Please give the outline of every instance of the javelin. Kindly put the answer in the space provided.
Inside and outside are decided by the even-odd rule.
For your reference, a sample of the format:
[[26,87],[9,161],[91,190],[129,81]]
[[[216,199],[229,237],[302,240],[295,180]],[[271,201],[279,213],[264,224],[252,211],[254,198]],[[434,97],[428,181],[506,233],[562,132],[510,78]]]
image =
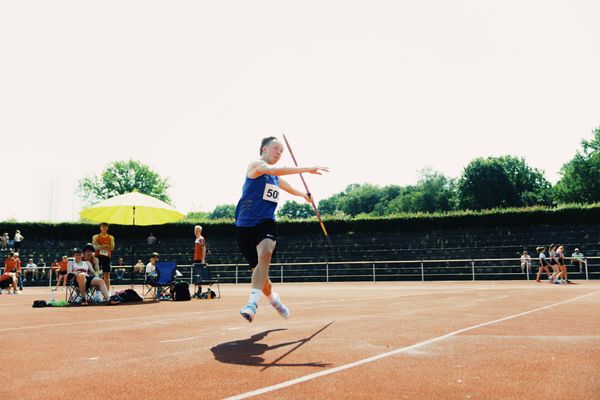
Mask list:
[[[324,234],[331,249],[332,245],[325,227],[320,214],[315,204],[312,196],[304,178],[301,172],[300,177],[303,183],[305,188],[311,204],[314,210]],[[283,134],[284,140],[296,167],[298,167],[298,164],[290,146],[285,134]]]

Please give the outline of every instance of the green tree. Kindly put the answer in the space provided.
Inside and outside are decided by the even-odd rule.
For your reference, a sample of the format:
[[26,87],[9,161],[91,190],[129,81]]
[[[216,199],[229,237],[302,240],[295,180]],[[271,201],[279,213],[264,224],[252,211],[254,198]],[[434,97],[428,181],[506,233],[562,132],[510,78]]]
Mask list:
[[293,219],[303,219],[308,218],[314,215],[313,209],[311,205],[307,203],[300,204],[294,201],[286,201],[284,205],[278,211],[278,217],[285,217]]
[[231,219],[235,218],[235,212],[236,206],[233,204],[226,204],[217,206],[216,206],[214,210],[209,213],[209,219]]
[[561,178],[554,188],[554,192],[556,200],[566,203],[570,202],[585,203],[591,203],[600,201],[600,127],[593,130],[594,137],[590,140],[581,140],[582,150],[577,152],[573,159],[567,163],[562,167],[560,172]]
[[518,207],[550,203],[550,184],[539,170],[529,167],[522,158],[510,156],[478,158],[470,162],[465,168],[457,184],[457,194],[460,206],[464,209],[488,209],[502,207]]
[[98,176],[85,177],[79,180],[77,189],[80,196],[87,204],[92,204],[111,197],[136,191],[156,198],[170,204],[171,200],[167,193],[167,191],[170,186],[168,179],[159,177],[159,174],[153,171],[146,165],[138,161],[129,159],[128,161],[116,161],[112,163]]
[[348,215],[355,216],[359,214],[369,214],[373,212],[382,198],[382,193],[381,189],[374,185],[370,184],[365,184],[361,185],[351,185],[346,189],[345,194],[340,203],[341,211]]

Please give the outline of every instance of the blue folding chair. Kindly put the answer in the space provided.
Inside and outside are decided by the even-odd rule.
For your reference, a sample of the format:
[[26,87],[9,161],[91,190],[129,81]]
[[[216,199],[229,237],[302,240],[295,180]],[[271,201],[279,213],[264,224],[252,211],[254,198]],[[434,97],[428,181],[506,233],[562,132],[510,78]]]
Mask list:
[[166,291],[175,284],[175,274],[177,265],[176,262],[157,262],[155,271],[146,277],[145,283],[144,300],[150,295],[153,301],[158,301],[165,298]]

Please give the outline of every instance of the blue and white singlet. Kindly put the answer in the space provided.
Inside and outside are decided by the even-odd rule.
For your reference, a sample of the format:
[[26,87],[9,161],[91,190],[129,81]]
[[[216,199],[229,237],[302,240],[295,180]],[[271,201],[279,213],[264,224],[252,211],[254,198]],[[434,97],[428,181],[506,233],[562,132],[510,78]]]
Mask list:
[[252,227],[257,225],[266,220],[275,220],[275,211],[277,207],[279,199],[279,180],[277,176],[265,174],[253,179],[246,177],[242,190],[242,196],[237,205],[235,215],[235,225],[239,227]]

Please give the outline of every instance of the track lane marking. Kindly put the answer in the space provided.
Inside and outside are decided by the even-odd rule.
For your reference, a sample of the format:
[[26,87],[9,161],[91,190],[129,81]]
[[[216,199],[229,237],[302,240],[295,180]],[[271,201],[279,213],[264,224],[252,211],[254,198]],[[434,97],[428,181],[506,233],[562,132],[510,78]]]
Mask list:
[[479,324],[464,328],[430,339],[374,356],[326,370],[310,374],[273,385],[247,392],[225,398],[224,400],[241,400],[282,389],[301,383],[346,370],[358,366],[399,354],[415,350],[446,339],[457,335],[483,327],[513,319],[568,303],[574,302],[581,299],[599,294],[600,290],[567,300],[548,305]]

